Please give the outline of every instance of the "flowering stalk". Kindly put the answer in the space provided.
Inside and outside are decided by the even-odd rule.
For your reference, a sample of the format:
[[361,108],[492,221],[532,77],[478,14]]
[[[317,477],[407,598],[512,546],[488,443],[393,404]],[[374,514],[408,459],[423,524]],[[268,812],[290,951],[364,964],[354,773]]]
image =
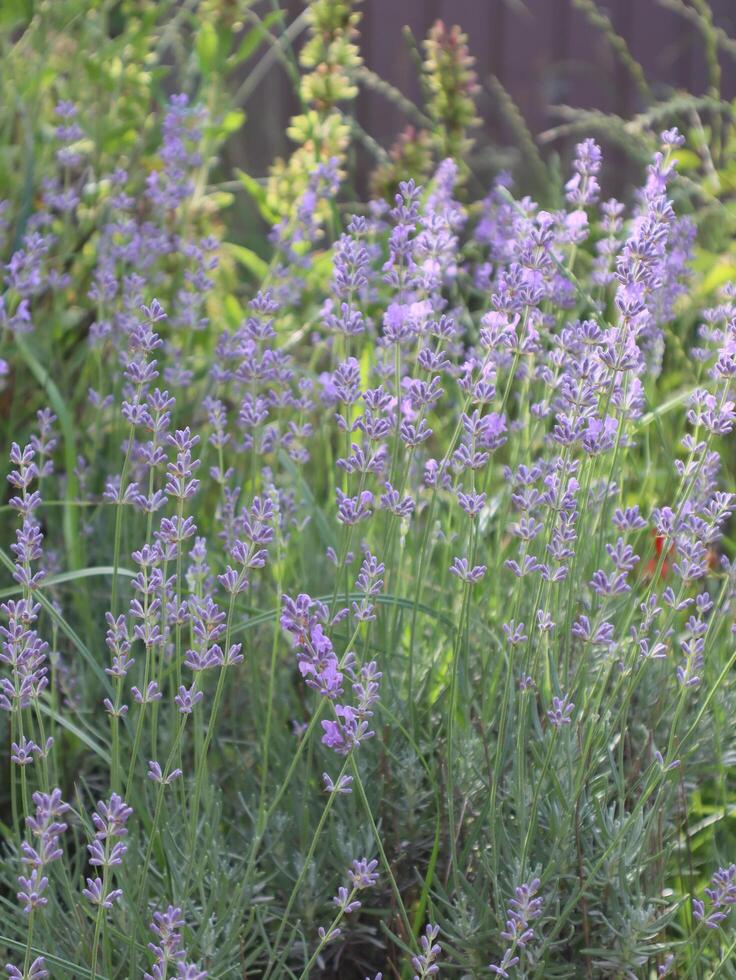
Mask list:
[[230,598],[227,616],[224,646],[226,652],[220,667],[205,737],[201,752],[199,763],[195,773],[194,794],[190,818],[190,844],[192,857],[194,853],[194,842],[198,823],[199,807],[203,786],[208,752],[214,735],[217,719],[224,690],[227,668],[235,664],[242,662],[243,658],[240,654],[241,644],[231,646],[230,639],[236,592],[232,591]]
[[351,891],[344,887],[340,887],[338,895],[333,898],[333,902],[338,908],[337,914],[327,929],[319,928],[320,941],[301,973],[299,980],[307,980],[310,974],[310,970],[317,961],[322,950],[327,944],[339,938],[341,931],[338,926],[345,916],[356,911],[361,907],[361,902],[356,897],[361,891],[374,885],[378,877],[374,870],[378,862],[364,859],[360,861],[354,860],[352,868],[347,872],[351,882]]

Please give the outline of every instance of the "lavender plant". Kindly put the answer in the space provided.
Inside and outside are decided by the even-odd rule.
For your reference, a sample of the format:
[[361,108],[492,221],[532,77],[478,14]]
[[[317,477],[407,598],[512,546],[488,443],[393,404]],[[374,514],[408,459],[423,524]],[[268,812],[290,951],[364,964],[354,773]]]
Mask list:
[[[174,94],[161,110],[150,160],[93,159],[89,105],[61,100],[49,139],[54,172],[2,268],[4,432],[9,463],[1,549],[0,701],[3,723],[0,947],[9,977],[398,977],[733,976],[734,841],[731,829],[735,649],[732,467],[736,364],[736,286],[701,314],[697,343],[672,385],[669,348],[691,280],[692,222],[677,215],[670,196],[679,133],[667,131],[630,203],[602,199],[607,164],[592,139],[580,143],[555,213],[512,191],[503,177],[472,210],[458,201],[459,163],[448,156],[424,187],[402,180],[394,201],[343,207],[340,159],[321,158],[271,231],[272,258],[256,285],[238,282],[203,201],[212,119],[197,100]],[[89,325],[72,354],[52,344],[70,302]],[[350,9],[323,3],[312,14],[346,18],[334,42],[352,58]],[[89,230],[87,252],[68,261],[65,249],[80,226]],[[704,800],[711,810],[707,827],[691,819]]]

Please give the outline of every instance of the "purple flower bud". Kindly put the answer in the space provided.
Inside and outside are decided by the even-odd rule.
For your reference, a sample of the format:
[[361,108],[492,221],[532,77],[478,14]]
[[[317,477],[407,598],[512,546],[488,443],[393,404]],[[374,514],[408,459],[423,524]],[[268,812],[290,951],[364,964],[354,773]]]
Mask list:
[[552,704],[552,709],[547,712],[547,717],[554,728],[558,730],[563,726],[571,724],[571,714],[575,707],[573,703],[569,701],[564,695],[562,698],[557,697],[553,697]]
[[196,682],[188,689],[183,685],[179,687],[179,691],[174,700],[181,714],[191,714],[195,705],[199,703],[204,697],[203,692],[196,690]]
[[148,770],[147,777],[158,784],[169,785],[182,775],[182,770],[178,768],[171,771],[168,775],[164,775],[161,767],[158,762],[152,760],[148,762]]
[[351,785],[353,780],[352,776],[345,774],[340,777],[335,784],[327,773],[323,773],[322,776],[326,792],[345,795],[352,793]]
[[91,904],[99,906],[107,910],[111,909],[116,901],[118,901],[123,894],[121,889],[114,889],[106,893],[103,887],[102,879],[98,878],[87,878],[87,887],[82,890],[82,894]]
[[9,980],[45,980],[50,976],[46,968],[45,958],[42,955],[34,959],[30,965],[27,974],[11,964],[6,964],[6,970]]

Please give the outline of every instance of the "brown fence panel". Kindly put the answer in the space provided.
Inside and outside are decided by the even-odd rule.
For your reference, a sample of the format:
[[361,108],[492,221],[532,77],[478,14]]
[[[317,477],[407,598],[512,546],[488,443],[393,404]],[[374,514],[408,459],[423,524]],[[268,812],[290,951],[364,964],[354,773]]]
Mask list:
[[[498,76],[522,112],[531,131],[537,134],[558,122],[553,106],[563,104],[629,115],[643,107],[642,94],[601,33],[591,26],[572,0],[428,0],[366,0],[361,6],[361,46],[366,65],[415,102],[421,99],[416,62],[401,30],[407,25],[419,44],[436,18],[460,25],[469,37],[469,44],[482,84],[491,73]],[[692,23],[655,0],[603,0],[598,5],[607,12],[616,31],[624,37],[632,54],[641,64],[655,95],[677,88],[703,94],[708,88],[708,74],[701,33]],[[276,65],[251,102],[246,130],[231,152],[238,164],[256,174],[265,172],[272,156],[289,151],[283,129],[297,104],[281,69]],[[356,117],[365,130],[385,146],[390,144],[408,120],[392,102],[376,92],[363,91],[356,104]],[[487,89],[478,97],[486,139],[503,145],[509,134]],[[711,0],[715,22],[736,36],[736,0]],[[736,58],[721,54],[722,92],[725,98],[736,98]],[[302,9],[301,0],[288,0],[287,6],[292,17]]]

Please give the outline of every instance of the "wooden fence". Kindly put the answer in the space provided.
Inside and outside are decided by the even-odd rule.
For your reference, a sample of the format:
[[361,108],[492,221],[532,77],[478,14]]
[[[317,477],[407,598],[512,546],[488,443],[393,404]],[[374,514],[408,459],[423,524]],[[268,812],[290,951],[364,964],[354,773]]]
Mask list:
[[[406,25],[420,43],[436,18],[461,26],[468,36],[482,88],[478,101],[485,138],[501,146],[510,139],[486,79],[497,75],[518,106],[533,134],[538,134],[559,122],[553,106],[562,104],[628,115],[642,107],[641,94],[602,33],[591,25],[573,0],[366,0],[361,4],[361,52],[367,66],[416,102],[420,97],[416,66],[401,30]],[[707,90],[708,76],[702,34],[675,8],[694,5],[695,0],[597,0],[640,64],[655,94],[677,88],[700,94]],[[283,129],[296,106],[290,84],[278,65],[270,71],[249,103],[247,126],[230,151],[231,161],[257,175],[265,173],[272,158],[289,150]],[[394,104],[376,92],[362,91],[357,101],[356,116],[361,126],[384,146],[389,146],[408,120]],[[736,0],[710,0],[715,23],[736,38]],[[726,52],[721,55],[723,97],[736,98],[736,57]],[[303,9],[302,0],[287,0],[291,18]]]

